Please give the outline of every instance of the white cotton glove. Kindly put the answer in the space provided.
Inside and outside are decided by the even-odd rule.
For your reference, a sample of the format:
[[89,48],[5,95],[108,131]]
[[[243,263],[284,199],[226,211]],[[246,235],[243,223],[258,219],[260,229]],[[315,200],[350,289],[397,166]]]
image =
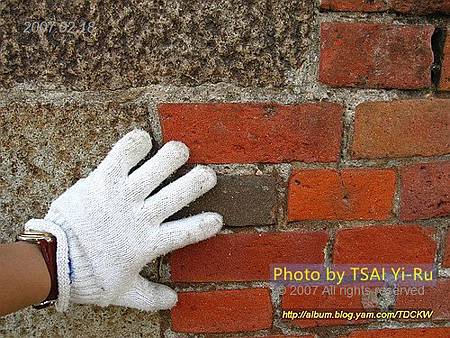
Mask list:
[[164,180],[187,161],[189,154],[188,148],[182,143],[173,141],[167,143],[149,160],[130,174],[130,170],[146,156],[151,148],[151,139],[148,133],[137,129],[124,136],[113,148],[101,164],[86,178],[79,181],[53,202],[44,220],[31,220],[25,225],[26,229],[50,232],[57,237],[57,266],[59,295],[56,306],[59,311],[66,310],[69,302],[94,304],[105,306],[112,304],[151,311],[172,308],[177,301],[177,294],[170,287],[150,282],[138,274],[146,263],[171,251],[213,236],[222,228],[222,217],[215,213],[204,213],[185,219],[163,223],[164,220],[212,188],[216,183],[216,176],[213,170],[204,166],[198,166],[182,177],[149,196]]

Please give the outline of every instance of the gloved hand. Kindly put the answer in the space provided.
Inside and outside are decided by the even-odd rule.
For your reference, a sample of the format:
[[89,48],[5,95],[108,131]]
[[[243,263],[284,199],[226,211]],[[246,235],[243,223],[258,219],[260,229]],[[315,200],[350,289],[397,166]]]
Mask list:
[[187,161],[189,154],[188,148],[181,142],[172,141],[167,143],[149,160],[131,174],[130,170],[140,162],[151,149],[151,139],[147,132],[136,130],[129,133],[118,142],[99,166],[86,178],[80,180],[52,203],[49,212],[43,220],[31,220],[25,225],[26,229],[50,232],[57,238],[57,267],[59,295],[56,306],[59,311],[65,311],[69,302],[94,304],[105,306],[112,304],[146,310],[170,309],[177,301],[177,294],[169,287],[151,282],[138,275],[144,265],[155,258],[171,251],[213,236],[222,228],[222,217],[215,213],[204,213],[185,219],[163,223],[164,220],[212,188],[216,183],[216,176],[213,170],[204,166],[198,166],[182,177],[149,196],[166,178]]

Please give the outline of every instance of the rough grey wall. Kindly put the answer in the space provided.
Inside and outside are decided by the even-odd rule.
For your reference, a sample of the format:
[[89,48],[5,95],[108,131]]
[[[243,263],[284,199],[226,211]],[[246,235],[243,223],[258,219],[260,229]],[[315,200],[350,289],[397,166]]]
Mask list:
[[[0,72],[4,74],[0,80],[0,85],[9,87],[18,82],[34,80],[54,82],[77,90],[96,89],[114,89],[144,86],[153,83],[166,83],[196,85],[207,82],[214,83],[225,81],[239,85],[263,85],[282,86],[286,81],[285,71],[300,66],[303,61],[309,22],[313,11],[313,2],[308,0],[252,1],[239,0],[203,1],[170,0],[158,1],[127,1],[7,1],[0,4],[2,20],[0,24],[2,43]],[[33,20],[75,21],[66,29],[54,30],[49,34],[32,34],[23,32],[24,23]],[[95,22],[94,29],[88,33],[78,33],[82,21]]]

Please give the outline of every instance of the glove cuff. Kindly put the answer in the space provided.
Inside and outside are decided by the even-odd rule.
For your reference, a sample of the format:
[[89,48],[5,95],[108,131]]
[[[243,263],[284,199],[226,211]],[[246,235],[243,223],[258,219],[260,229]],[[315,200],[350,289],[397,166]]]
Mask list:
[[62,312],[66,311],[69,305],[70,291],[70,284],[69,251],[67,237],[62,228],[56,224],[47,220],[37,219],[30,219],[25,225],[25,230],[36,230],[50,233],[57,238],[56,262],[57,266],[58,292],[58,297],[55,306],[58,312]]

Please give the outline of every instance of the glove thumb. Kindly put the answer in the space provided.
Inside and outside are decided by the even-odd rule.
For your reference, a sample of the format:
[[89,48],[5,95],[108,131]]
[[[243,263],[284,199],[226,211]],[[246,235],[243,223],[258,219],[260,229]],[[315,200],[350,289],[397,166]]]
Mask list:
[[131,286],[129,290],[117,298],[113,305],[123,306],[148,311],[166,310],[172,308],[176,303],[178,299],[176,292],[167,286],[149,281],[139,275]]

